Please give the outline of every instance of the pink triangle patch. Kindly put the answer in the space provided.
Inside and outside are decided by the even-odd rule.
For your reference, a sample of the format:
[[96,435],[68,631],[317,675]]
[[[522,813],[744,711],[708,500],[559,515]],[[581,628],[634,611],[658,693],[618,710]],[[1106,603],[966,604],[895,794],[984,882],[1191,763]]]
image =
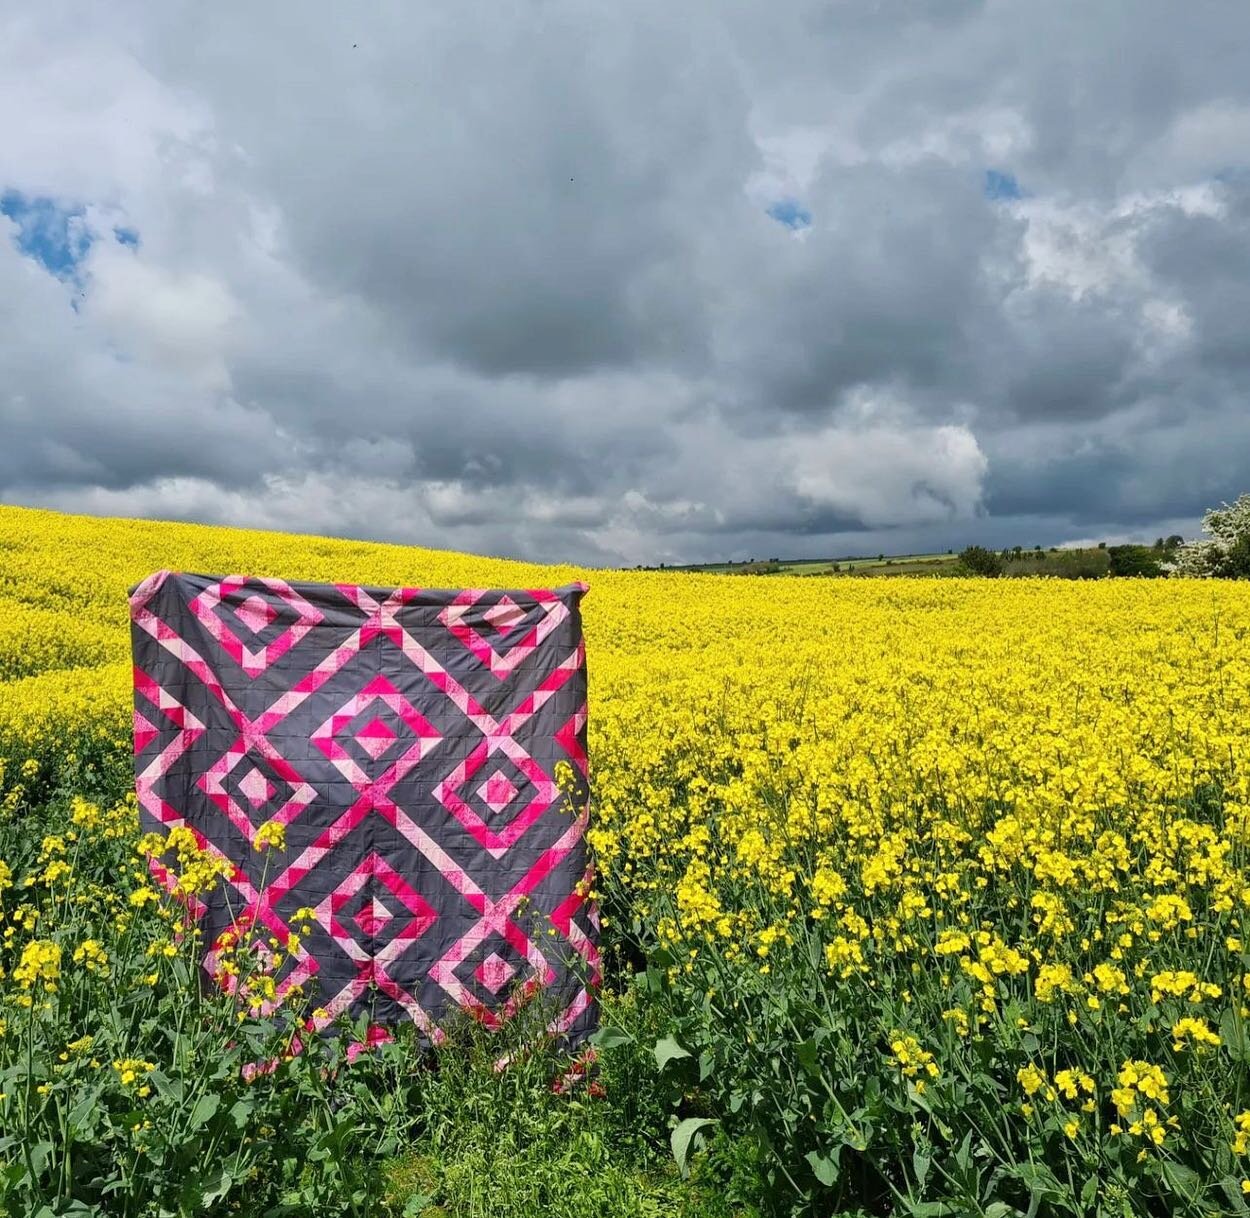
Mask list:
[[140,712],[135,710],[133,720],[134,747],[136,754],[140,753],[160,734],[158,729],[151,724]]
[[355,735],[355,739],[374,761],[378,760],[393,744],[397,738],[395,732],[379,718],[375,718]]

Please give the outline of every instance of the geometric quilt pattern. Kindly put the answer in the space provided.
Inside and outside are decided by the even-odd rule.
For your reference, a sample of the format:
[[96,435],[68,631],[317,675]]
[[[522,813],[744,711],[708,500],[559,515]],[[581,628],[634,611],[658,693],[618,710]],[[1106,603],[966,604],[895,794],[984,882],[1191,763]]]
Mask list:
[[[214,967],[225,936],[246,927],[258,946],[275,941],[276,1003],[298,984],[324,1025],[344,1012],[385,1025],[409,1019],[435,1043],[453,1010],[493,1027],[541,989],[553,1014],[549,1030],[573,1046],[596,1028],[598,916],[589,896],[586,667],[579,606],[586,584],[526,590],[384,588],[160,571],[130,590],[136,788],[144,832],[186,826],[229,876],[192,906],[205,944],[205,973],[228,987],[231,978]],[[284,850],[257,852],[252,845],[258,827],[273,820],[283,825]]]

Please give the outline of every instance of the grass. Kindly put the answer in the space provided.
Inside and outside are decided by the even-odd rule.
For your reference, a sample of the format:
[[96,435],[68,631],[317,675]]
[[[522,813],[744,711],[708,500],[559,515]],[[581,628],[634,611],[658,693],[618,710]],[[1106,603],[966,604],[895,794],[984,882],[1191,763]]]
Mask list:
[[604,1020],[625,1042],[606,1055],[593,1087],[558,1095],[536,1077],[532,1062],[502,1071],[494,1068],[500,1046],[497,1037],[466,1023],[422,1087],[423,1135],[385,1167],[385,1203],[392,1215],[456,1218],[678,1218],[746,1218],[760,1212],[750,1192],[758,1186],[750,1148],[723,1140],[712,1155],[699,1157],[690,1179],[678,1173],[668,1146],[668,1111],[659,1088],[637,1085],[656,1073],[649,1045],[656,1041],[652,1010],[629,992],[623,997],[605,996]]

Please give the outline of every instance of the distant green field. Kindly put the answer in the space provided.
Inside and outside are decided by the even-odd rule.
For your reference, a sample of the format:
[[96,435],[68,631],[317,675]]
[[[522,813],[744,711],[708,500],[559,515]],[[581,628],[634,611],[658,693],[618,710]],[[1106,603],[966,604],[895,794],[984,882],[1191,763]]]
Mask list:
[[665,569],[716,574],[779,574],[805,576],[844,574],[912,574],[930,572],[936,567],[952,564],[956,561],[956,555],[944,553],[844,557],[833,559],[799,559],[757,560],[749,562],[690,564],[670,567]]
[[[869,556],[854,556],[830,559],[759,559],[750,561],[666,566],[666,570],[718,574],[816,576],[866,576],[879,577],[952,573],[959,561],[958,554],[943,552]],[[1003,550],[1001,573],[1004,577],[1045,576],[1082,579],[1099,578],[1109,573],[1109,556],[1115,549],[1101,546],[1096,548],[1036,549]],[[1153,552],[1158,560],[1166,556],[1156,547]]]

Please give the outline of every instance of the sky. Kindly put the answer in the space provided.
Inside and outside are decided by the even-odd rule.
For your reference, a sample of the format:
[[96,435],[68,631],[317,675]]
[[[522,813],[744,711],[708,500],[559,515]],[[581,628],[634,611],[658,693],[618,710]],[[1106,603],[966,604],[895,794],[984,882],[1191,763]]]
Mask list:
[[499,1],[488,6],[363,2],[41,4],[0,9],[0,501],[95,513],[220,522],[603,566],[851,554],[1196,535],[1203,510],[1250,489],[1250,11],[1243,0],[778,0]]

